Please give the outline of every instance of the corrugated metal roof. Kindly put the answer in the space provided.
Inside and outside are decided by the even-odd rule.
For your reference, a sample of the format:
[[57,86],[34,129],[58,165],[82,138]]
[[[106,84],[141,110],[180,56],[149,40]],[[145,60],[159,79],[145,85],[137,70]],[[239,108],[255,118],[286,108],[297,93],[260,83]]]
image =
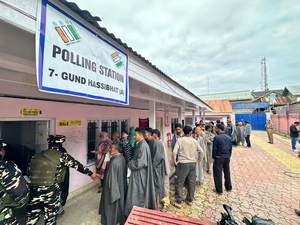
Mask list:
[[212,107],[213,109],[213,113],[231,113],[233,112],[232,109],[231,105],[229,101],[230,100],[213,100],[211,101],[205,101],[205,103],[206,103]]
[[296,86],[287,86],[284,90],[285,95],[284,93],[285,97],[287,94],[286,92],[288,91],[293,95],[300,95],[300,85]]
[[247,99],[251,100],[252,98],[251,92],[249,90],[247,91],[242,91],[234,92],[222,93],[206,95],[199,95],[198,97],[205,101],[208,100],[221,100],[225,99],[230,100],[243,100]]
[[[127,49],[133,54],[150,66],[155,70],[173,82],[177,85],[182,88],[193,96],[197,98],[204,103],[206,103],[204,101],[184,87],[172,79],[143,56],[139,54],[130,47],[125,43],[123,43],[121,39],[116,37],[113,33],[109,33],[107,29],[103,27],[100,26],[97,21],[101,21],[101,19],[97,16],[92,16],[89,11],[85,10],[81,10],[77,5],[77,4],[73,2],[69,2],[66,0],[57,0],[59,1],[73,11],[80,16],[89,23],[96,27],[98,29],[106,35],[115,41],[119,44],[126,49]],[[206,106],[210,107],[209,105]]]
[[274,91],[281,93],[283,92],[283,89],[279,89],[281,90],[275,90],[263,91],[251,92],[254,94],[259,97],[260,96],[262,96],[271,92]]
[[265,97],[261,98],[261,102],[269,102],[270,105],[287,105],[285,104],[290,103],[293,101],[288,97],[283,97],[267,98],[263,98]]

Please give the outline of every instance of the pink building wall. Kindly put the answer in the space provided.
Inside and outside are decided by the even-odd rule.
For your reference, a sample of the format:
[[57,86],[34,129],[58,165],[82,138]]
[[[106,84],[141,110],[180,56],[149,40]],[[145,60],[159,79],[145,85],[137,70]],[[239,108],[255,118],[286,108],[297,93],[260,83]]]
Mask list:
[[[139,118],[149,118],[149,111],[145,110],[141,110],[121,108],[89,105],[66,103],[19,99],[7,98],[0,98],[1,111],[0,112],[0,118],[12,118],[10,119],[23,118],[20,114],[21,108],[33,108],[40,109],[42,113],[39,118],[50,118],[54,119],[54,129],[56,134],[66,135],[66,141],[64,145],[69,154],[93,171],[95,171],[95,164],[87,165],[87,118],[120,119],[125,119],[129,118],[129,126],[133,126],[137,127],[139,124]],[[70,171],[70,192],[72,192],[92,182],[92,181],[88,176],[81,174],[72,169]],[[156,117],[163,117],[163,125],[164,141],[167,142],[167,133],[171,131],[171,118],[178,118],[178,113],[169,113],[169,119],[170,123],[167,128],[164,124],[164,112],[156,112]],[[82,123],[78,126],[60,127],[57,126],[57,120],[70,120],[72,119],[81,119]],[[33,122],[36,117],[32,117]]]
[[287,118],[286,115],[276,114],[271,116],[271,120],[274,125],[274,131],[282,133],[288,135],[290,134],[290,128],[291,124],[293,124],[296,120],[300,120],[300,114],[290,114]]

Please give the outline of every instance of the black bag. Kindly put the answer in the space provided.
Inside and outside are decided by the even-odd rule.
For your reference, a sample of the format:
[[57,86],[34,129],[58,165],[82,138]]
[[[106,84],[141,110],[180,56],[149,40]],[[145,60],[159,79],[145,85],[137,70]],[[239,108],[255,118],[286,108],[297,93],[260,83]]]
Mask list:
[[218,225],[238,225],[235,221],[235,219],[233,217],[231,212],[232,208],[229,206],[225,204],[223,204],[223,207],[227,213],[228,214],[224,213],[221,213],[222,217],[221,221],[217,222]]
[[250,222],[247,218],[243,218],[243,222],[247,225],[276,225],[274,221],[273,223],[273,221],[269,219],[261,218],[255,215],[255,216],[252,217],[252,222]]

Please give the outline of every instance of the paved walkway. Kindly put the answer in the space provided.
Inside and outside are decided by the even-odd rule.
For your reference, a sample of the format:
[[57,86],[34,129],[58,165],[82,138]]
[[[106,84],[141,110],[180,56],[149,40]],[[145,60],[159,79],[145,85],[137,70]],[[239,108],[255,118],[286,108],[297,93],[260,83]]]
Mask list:
[[[294,208],[299,208],[300,179],[296,177],[292,177],[285,175],[285,171],[290,175],[296,173],[300,173],[300,159],[298,159],[296,154],[291,151],[291,147],[290,140],[275,134],[274,145],[268,144],[266,132],[254,131],[251,136],[252,148],[247,149],[240,146],[233,149],[233,154],[231,160],[231,173],[233,189],[231,192],[225,192],[221,197],[213,192],[214,185],[212,175],[207,175],[205,179],[204,186],[197,189],[196,191],[200,198],[191,207],[183,203],[183,209],[180,210],[170,205],[169,213],[177,214],[195,218],[208,219],[212,221],[220,220],[221,216],[220,212],[223,212],[222,204],[229,204],[233,209],[233,214],[239,224],[244,216],[250,219],[254,215],[264,216],[270,218],[277,224],[287,225],[290,224],[300,224],[300,218],[294,214]],[[101,195],[96,193],[97,185],[84,193],[69,200],[65,208],[66,213],[59,219],[57,224],[69,225],[87,225],[100,224],[100,215],[98,215],[98,209]],[[171,190],[170,194],[172,201],[174,198],[174,177],[171,181]],[[38,224],[44,224],[41,220]],[[183,193],[186,194],[186,189]]]
[[[206,175],[204,187],[198,188],[196,191],[201,198],[191,207],[183,203],[183,209],[179,210],[174,207],[170,207],[170,212],[175,214],[184,215],[196,218],[209,219],[213,221],[218,221],[221,217],[220,212],[223,212],[222,204],[229,204],[233,209],[233,214],[239,224],[244,216],[250,219],[254,215],[271,218],[277,224],[300,224],[300,218],[294,214],[294,208],[299,208],[299,189],[300,179],[285,175],[285,172],[289,172],[290,176],[294,173],[300,173],[300,159],[298,159],[296,154],[291,151],[291,147],[290,140],[278,135],[274,135],[275,140],[273,145],[267,143],[267,137],[266,132],[254,131],[251,136],[252,149],[248,149],[241,146],[233,149],[233,154],[231,160],[231,174],[233,189],[231,192],[225,192],[221,197],[212,191],[214,187],[214,183],[211,175]],[[174,199],[174,187],[171,194]]]

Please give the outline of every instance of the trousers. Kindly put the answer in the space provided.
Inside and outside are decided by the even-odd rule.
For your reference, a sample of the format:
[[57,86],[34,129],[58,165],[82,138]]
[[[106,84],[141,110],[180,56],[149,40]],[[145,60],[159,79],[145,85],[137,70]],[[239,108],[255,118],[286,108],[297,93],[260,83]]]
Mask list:
[[6,207],[1,210],[0,211],[0,215],[1,219],[0,220],[0,224],[17,225],[19,225],[19,223],[15,216],[14,215],[11,208]]
[[292,149],[295,150],[296,150],[296,147],[297,137],[291,137]]
[[217,192],[221,193],[223,192],[222,185],[222,172],[224,171],[225,182],[225,186],[226,190],[231,190],[232,188],[230,173],[230,158],[215,158],[215,160],[213,166],[213,172],[215,187]]
[[246,135],[248,136],[245,136],[246,144],[247,142],[247,147],[251,147],[250,139],[250,135]]
[[269,142],[273,143],[273,130],[271,129],[267,129],[267,133]]
[[56,221],[58,213],[61,203],[61,197],[60,188],[59,184],[55,184],[52,186],[32,187],[30,191],[29,202],[27,208],[27,216],[26,225],[33,225],[37,224],[41,216],[41,212],[43,211],[44,213],[44,217],[45,225],[56,225]]
[[176,170],[175,177],[175,197],[176,201],[180,204],[184,200],[182,196],[183,186],[185,180],[187,177],[188,185],[188,192],[186,198],[189,202],[192,202],[194,198],[195,189],[196,183],[196,164],[195,162],[193,163],[178,163]]

